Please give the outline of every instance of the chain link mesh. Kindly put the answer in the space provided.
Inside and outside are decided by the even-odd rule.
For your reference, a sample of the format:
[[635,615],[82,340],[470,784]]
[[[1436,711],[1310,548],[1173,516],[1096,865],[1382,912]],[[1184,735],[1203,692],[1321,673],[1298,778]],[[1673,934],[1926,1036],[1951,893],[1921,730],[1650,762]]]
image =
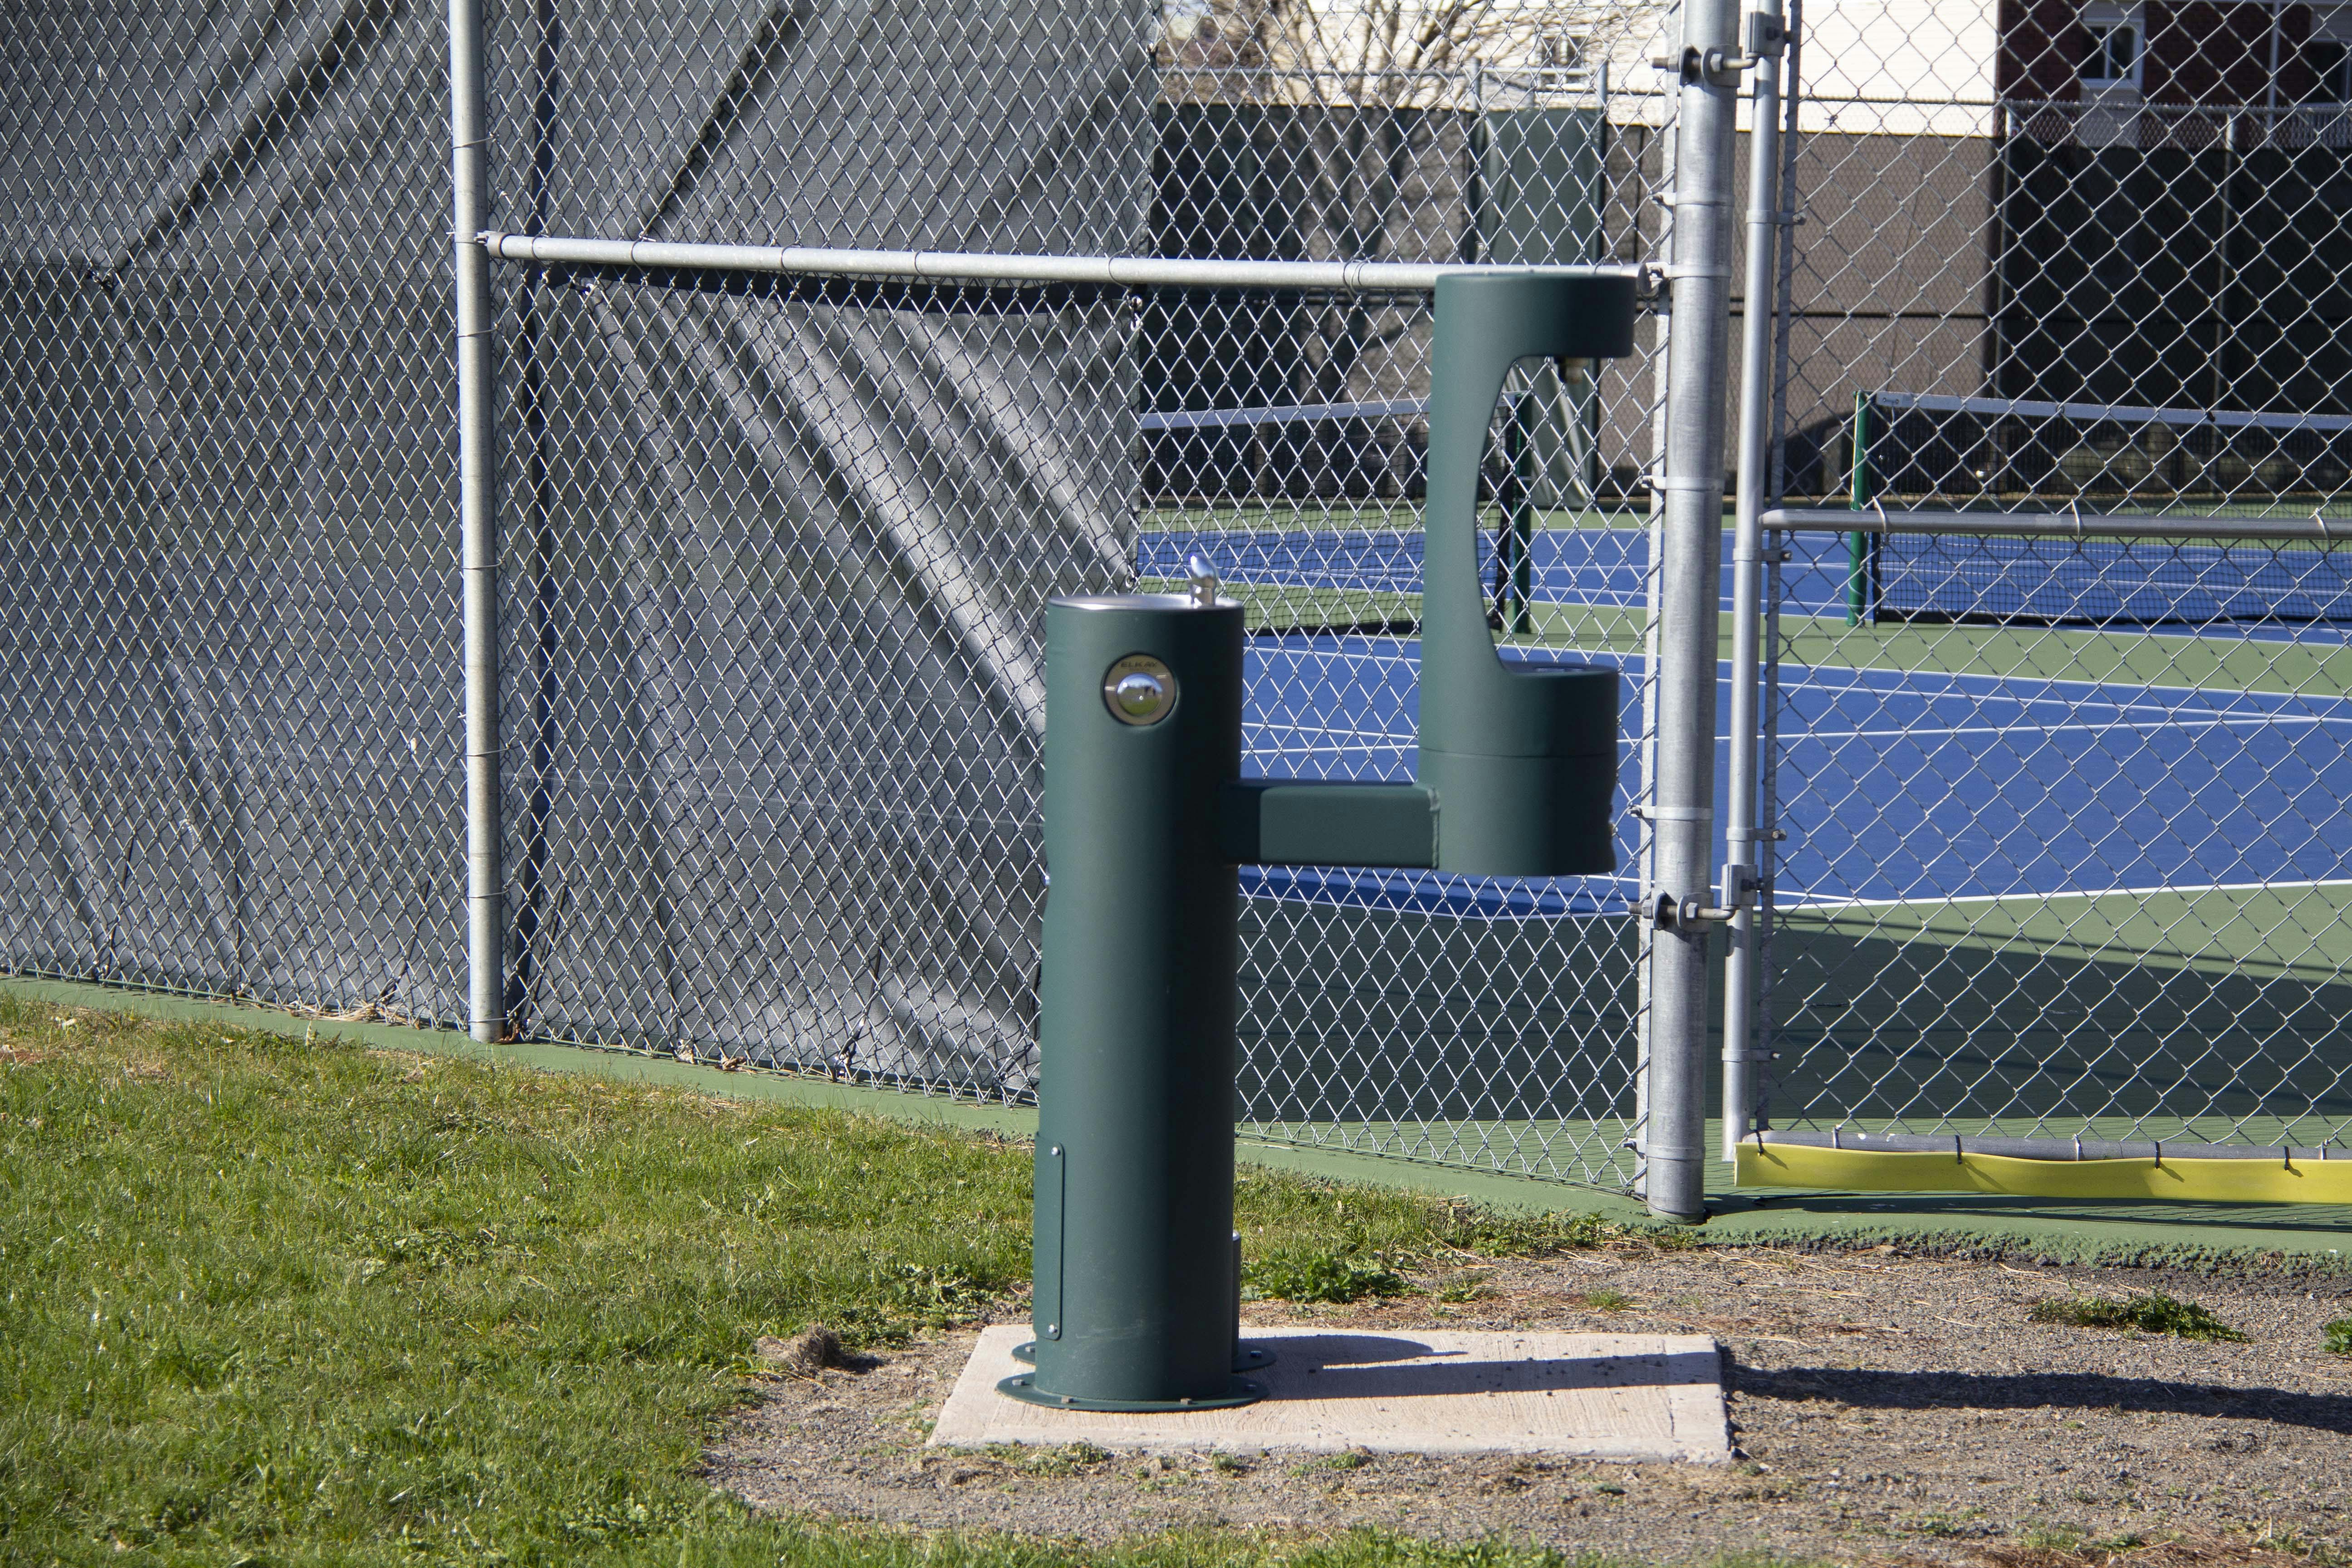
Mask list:
[[0,452],[0,672],[5,770],[0,939],[12,969],[428,1022],[462,1016],[461,727],[451,657],[457,633],[449,339],[445,26],[437,16],[403,8],[23,4],[0,17],[0,384],[8,426]]
[[[1782,482],[1793,503],[1853,507],[1857,531],[1780,535],[1769,819],[1788,834],[1772,877],[1770,1126],[2320,1145],[2352,1134],[2352,1057],[2344,1037],[2351,924],[2346,555],[2320,534],[2347,515],[2352,382],[2347,12],[2322,5],[2188,7],[2041,0],[2001,8],[1883,3],[1811,8],[1792,163],[1797,227],[1783,374]],[[2042,534],[1876,532],[1874,516],[1920,510],[2040,514]],[[2102,514],[2159,518],[2144,538],[2066,538],[2072,518]],[[2233,522],[2304,529],[2305,539],[2213,539]]]
[[[1410,766],[1429,315],[1426,296],[852,280],[499,263],[495,268],[502,819],[510,1020],[530,1035],[1018,1101],[1034,1091],[1042,606],[1050,595],[1148,585],[1203,548],[1251,606],[1250,771],[1372,779]],[[0,23],[0,219],[5,374],[6,961],[10,968],[438,1024],[464,1014],[462,732],[445,18],[408,5],[15,6]],[[1250,0],[1076,0],[1032,6],[495,5],[489,10],[490,224],[518,234],[959,252],[1454,262],[1645,261],[1659,254],[1667,100],[1646,63],[1672,20],[1657,9],[1509,0],[1278,8]],[[1630,837],[1621,877],[1539,884],[1290,869],[1245,879],[1243,1115],[1255,1135],[1611,1184],[1630,1180],[1639,1025]],[[1615,658],[1629,672],[1629,735],[1642,724],[1658,318],[1635,360],[1520,376],[1497,411],[1490,470],[1492,607],[1507,658]]]

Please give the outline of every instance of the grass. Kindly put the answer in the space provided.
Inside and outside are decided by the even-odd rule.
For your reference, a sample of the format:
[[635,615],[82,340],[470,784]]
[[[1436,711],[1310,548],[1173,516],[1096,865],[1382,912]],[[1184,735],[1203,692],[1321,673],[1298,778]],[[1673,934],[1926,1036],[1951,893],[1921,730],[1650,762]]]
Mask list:
[[2128,1329],[2198,1341],[2244,1342],[2246,1335],[2228,1326],[2202,1304],[2182,1301],[2158,1290],[2121,1300],[2086,1298],[2048,1299],[2035,1302],[2028,1312],[2032,1321],[2086,1327]]
[[[1318,1542],[1164,1537],[1088,1554],[1003,1542],[947,1542],[761,1521],[711,1490],[696,1473],[707,1438],[759,1388],[752,1341],[824,1321],[854,1346],[879,1346],[985,1311],[1015,1317],[1028,1264],[1028,1150],[1004,1141],[823,1111],[322,1043],[207,1023],[157,1024],[123,1013],[67,1012],[0,993],[0,1559],[12,1563],[1542,1563],[1559,1558],[1426,1546],[1370,1533]],[[1479,1252],[1532,1251],[1600,1239],[1595,1222],[1501,1216],[1405,1192],[1347,1188],[1260,1170],[1239,1184],[1240,1219],[1256,1256],[1295,1259],[1302,1283]]]

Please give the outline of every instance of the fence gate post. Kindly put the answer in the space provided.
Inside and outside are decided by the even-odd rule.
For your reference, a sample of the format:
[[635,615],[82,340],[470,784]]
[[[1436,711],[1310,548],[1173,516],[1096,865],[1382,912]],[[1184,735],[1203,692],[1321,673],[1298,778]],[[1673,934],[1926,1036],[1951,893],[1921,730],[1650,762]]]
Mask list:
[[487,190],[485,42],[481,0],[449,0],[449,35],[453,244],[459,438],[459,472],[467,759],[467,932],[470,1033],[477,1041],[492,1042],[506,1034],[500,825],[496,495],[489,257],[479,237],[486,226]]
[[1740,415],[1733,585],[1734,625],[1729,688],[1729,749],[1722,903],[1729,911],[1723,1018],[1723,1158],[1731,1161],[1748,1128],[1756,1098],[1751,1023],[1759,965],[1757,896],[1760,886],[1758,799],[1759,647],[1763,583],[1760,517],[1769,483],[1768,460],[1774,430],[1774,277],[1779,232],[1779,125],[1780,56],[1787,37],[1777,0],[1749,13],[1746,43],[1754,68],[1743,302]]
[[1643,918],[1654,924],[1650,963],[1651,1047],[1643,1152],[1646,1205],[1659,1217],[1693,1221],[1704,1217],[1705,1109],[1707,1058],[1716,712],[1728,327],[1728,285],[1737,102],[1741,77],[1731,0],[1684,0],[1670,275],[1675,325],[1669,346],[1658,629],[1656,771],[1652,800],[1654,879],[1644,893]]

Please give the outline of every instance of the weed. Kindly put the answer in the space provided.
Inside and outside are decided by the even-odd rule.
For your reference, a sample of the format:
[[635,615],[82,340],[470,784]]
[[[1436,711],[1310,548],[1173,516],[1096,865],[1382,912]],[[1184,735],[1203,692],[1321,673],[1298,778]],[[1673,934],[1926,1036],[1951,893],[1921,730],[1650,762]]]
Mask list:
[[1244,1266],[1244,1284],[1261,1295],[1299,1302],[1347,1303],[1367,1297],[1393,1297],[1408,1293],[1412,1288],[1399,1273],[1376,1258],[1368,1260],[1345,1248],[1334,1251],[1286,1251],[1249,1261]]
[[1643,1242],[1662,1251],[1675,1252],[1694,1250],[1703,1243],[1701,1227],[1694,1226],[1659,1225],[1628,1227],[1629,1237]]
[[2323,1329],[2323,1349],[2328,1353],[2338,1356],[2352,1357],[2352,1317],[2331,1321]]
[[1108,1451],[1093,1444],[1082,1441],[1029,1453],[1021,1463],[1032,1474],[1058,1478],[1071,1476],[1109,1461],[1112,1457]]
[[1465,1303],[1484,1299],[1492,1294],[1486,1286],[1491,1276],[1487,1271],[1464,1269],[1445,1276],[1439,1282],[1434,1292],[1438,1301],[1454,1304]]
[[2095,1298],[2047,1299],[2034,1303],[2028,1313],[2032,1321],[2085,1327],[2129,1329],[2199,1341],[2243,1342],[2247,1336],[2225,1324],[2202,1304],[2182,1301],[2158,1290],[2121,1300]]
[[1586,1292],[1573,1299],[1577,1304],[1591,1310],[1608,1312],[1626,1310],[1635,1306],[1634,1299],[1621,1291],[1605,1288]]
[[1305,1479],[1325,1472],[1351,1472],[1370,1463],[1371,1456],[1363,1450],[1350,1449],[1309,1459],[1293,1467],[1290,1472],[1294,1477]]
[[2081,1547],[2088,1539],[2088,1532],[2077,1525],[2061,1522],[2028,1525],[2017,1534],[2017,1544],[2032,1550],[2070,1552]]
[[1984,1536],[1990,1533],[1990,1529],[1978,1516],[1981,1510],[1969,1510],[1957,1515],[1939,1511],[1914,1516],[1904,1521],[1904,1527],[1914,1533],[1935,1539],[1950,1540]]

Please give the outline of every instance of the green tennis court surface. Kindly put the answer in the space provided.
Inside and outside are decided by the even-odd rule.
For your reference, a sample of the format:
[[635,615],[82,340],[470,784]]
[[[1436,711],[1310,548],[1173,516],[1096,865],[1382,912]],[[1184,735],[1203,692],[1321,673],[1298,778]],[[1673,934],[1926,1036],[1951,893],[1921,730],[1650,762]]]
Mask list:
[[[1987,620],[1846,624],[1839,537],[1815,534],[1785,571],[1775,717],[1785,827],[1772,967],[1781,1005],[1773,1102],[1781,1116],[2032,1134],[2323,1143],[2352,1128],[2347,889],[2351,887],[2352,653],[2340,621],[2292,616],[2347,602],[2334,552],[2158,551],[2155,564],[2111,549],[2049,561],[2008,548],[1978,562],[1964,540],[1946,553],[1987,572]],[[1295,532],[1213,539],[1261,632],[1252,654],[1250,766],[1268,773],[1396,778],[1411,764],[1417,651],[1409,636],[1309,635],[1315,618],[1412,624],[1419,562],[1412,536]],[[1297,1117],[1341,1127],[1385,1113],[1395,1131],[1338,1141],[1402,1157],[1546,1173],[1606,1159],[1590,1137],[1535,1138],[1477,1117],[1476,1102],[1585,1114],[1615,1092],[1596,1082],[1529,1083],[1500,1036],[1463,1045],[1450,1089],[1413,1069],[1342,1108],[1315,1098],[1346,1074],[1297,1067],[1348,1047],[1328,1029],[1282,1019],[1254,1043],[1273,1083],[1299,1085]],[[1626,735],[1639,735],[1646,540],[1622,530],[1538,537],[1528,631],[1502,638],[1512,658],[1598,658],[1627,671]],[[1566,896],[1559,912],[1606,921],[1627,910],[1633,847],[1629,822],[1614,885],[1590,879]],[[1348,1009],[1331,994],[1381,988],[1338,939],[1318,996],[1292,996],[1302,1019]],[[2021,614],[2014,577],[2043,572],[2065,587],[2048,616]],[[1612,952],[1577,977],[1590,991],[1631,993],[1631,957]],[[2118,625],[2049,625],[2099,595]],[[1481,913],[1467,893],[1449,889],[1444,913]],[[1148,537],[1143,559],[1156,563],[1184,541]],[[1316,586],[1350,577],[1391,592]]]

